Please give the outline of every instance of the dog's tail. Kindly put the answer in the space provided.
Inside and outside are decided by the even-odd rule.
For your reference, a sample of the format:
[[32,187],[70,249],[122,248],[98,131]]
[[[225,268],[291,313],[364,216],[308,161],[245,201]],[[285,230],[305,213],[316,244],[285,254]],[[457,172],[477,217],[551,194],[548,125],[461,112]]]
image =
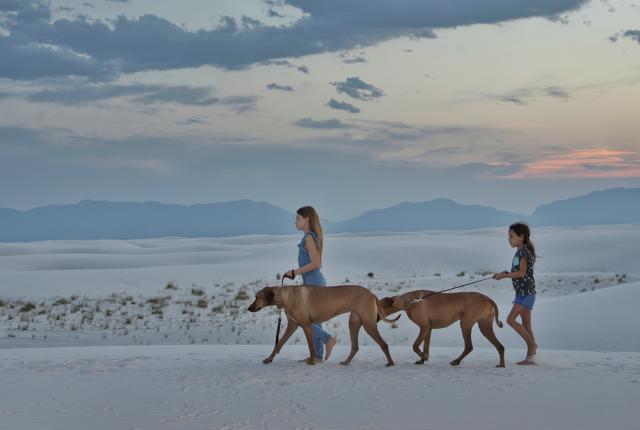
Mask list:
[[398,320],[399,319],[401,315],[399,315],[394,319],[387,319],[382,312],[382,307],[379,299],[376,296],[375,301],[376,299],[377,320],[378,321],[382,320],[388,323],[392,323]]
[[496,323],[498,327],[502,328],[503,327],[503,323],[499,320],[499,311],[497,305],[494,301],[491,300],[491,304],[494,309],[494,313],[495,323]]

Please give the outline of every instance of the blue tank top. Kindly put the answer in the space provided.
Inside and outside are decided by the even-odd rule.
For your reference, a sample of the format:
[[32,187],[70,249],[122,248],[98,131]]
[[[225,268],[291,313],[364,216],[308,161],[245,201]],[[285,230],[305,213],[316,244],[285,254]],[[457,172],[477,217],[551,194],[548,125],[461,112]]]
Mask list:
[[[298,256],[298,263],[299,267],[303,267],[311,262],[309,253],[306,248],[306,239],[308,235],[311,235],[316,243],[319,241],[316,235],[313,231],[310,231],[304,235],[301,241],[298,245],[299,249]],[[324,277],[319,268],[313,270],[302,274],[303,282],[304,285],[309,285],[326,286],[326,282]]]

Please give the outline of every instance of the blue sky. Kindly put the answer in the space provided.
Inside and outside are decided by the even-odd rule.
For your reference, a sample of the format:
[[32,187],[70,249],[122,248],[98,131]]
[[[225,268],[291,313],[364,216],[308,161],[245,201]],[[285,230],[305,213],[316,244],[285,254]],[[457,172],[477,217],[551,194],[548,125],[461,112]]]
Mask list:
[[247,198],[268,201],[290,210],[312,203],[325,218],[340,220],[373,208],[443,197],[525,213],[548,201],[615,186],[640,186],[640,1],[467,0],[436,1],[426,0],[272,0],[216,1],[112,0],[62,1],[0,0],[0,206],[24,209],[54,203],[71,203],[85,198],[132,201],[153,200],[186,204]]

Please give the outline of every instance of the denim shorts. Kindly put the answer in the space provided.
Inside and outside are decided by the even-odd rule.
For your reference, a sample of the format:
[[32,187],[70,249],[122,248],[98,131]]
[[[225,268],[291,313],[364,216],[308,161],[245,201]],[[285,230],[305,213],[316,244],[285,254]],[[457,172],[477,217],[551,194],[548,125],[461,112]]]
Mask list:
[[516,294],[514,301],[511,303],[515,304],[519,304],[529,310],[532,310],[535,301],[536,295],[536,293],[530,293],[532,294],[522,295],[518,295]]

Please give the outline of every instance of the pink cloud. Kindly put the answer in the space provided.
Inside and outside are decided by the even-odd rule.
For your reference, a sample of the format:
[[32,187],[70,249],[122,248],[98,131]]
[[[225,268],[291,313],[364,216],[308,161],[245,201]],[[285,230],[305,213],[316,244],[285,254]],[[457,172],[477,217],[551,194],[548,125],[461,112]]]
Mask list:
[[545,154],[538,159],[524,164],[518,172],[512,174],[498,177],[503,179],[556,178],[609,178],[640,177],[640,157],[637,152],[611,149],[607,148],[593,148],[591,149],[577,149],[562,153]]

